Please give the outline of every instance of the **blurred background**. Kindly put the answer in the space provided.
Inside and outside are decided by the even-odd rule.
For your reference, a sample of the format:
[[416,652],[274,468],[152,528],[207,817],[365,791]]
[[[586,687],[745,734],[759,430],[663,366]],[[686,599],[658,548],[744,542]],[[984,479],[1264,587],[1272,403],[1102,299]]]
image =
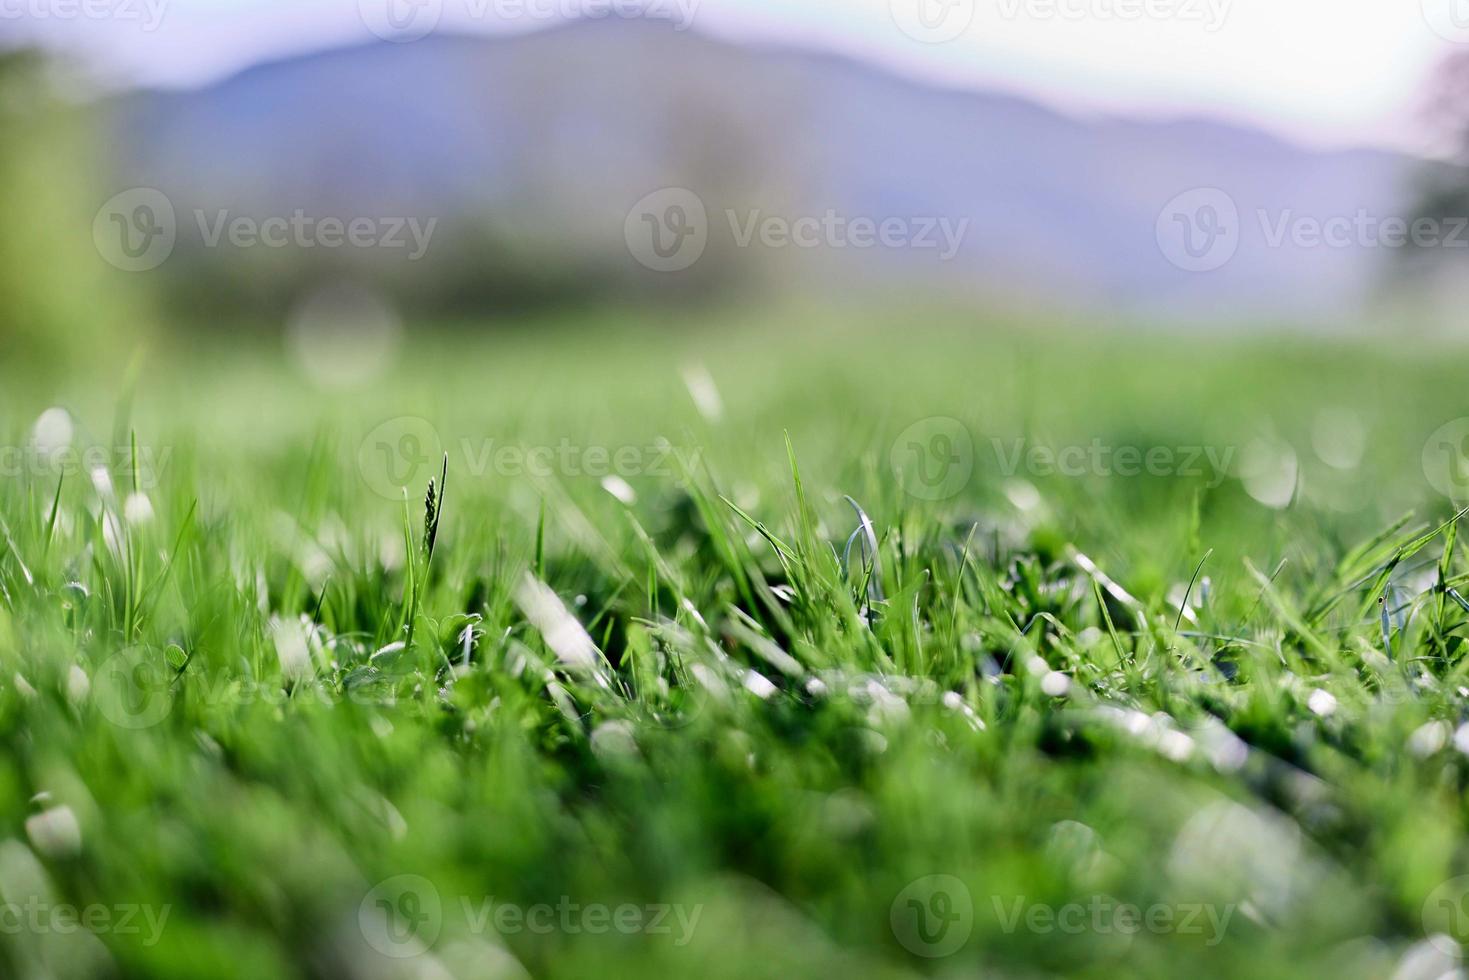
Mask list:
[[505,330],[524,317],[602,309],[657,310],[684,329],[704,310],[795,300],[834,309],[937,304],[1104,326],[1362,331],[1418,338],[1458,334],[1469,237],[1469,8],[1456,0],[1294,0],[1039,0],[0,0],[0,351],[14,362],[122,352],[158,331],[277,336],[328,381],[368,377],[411,323]]

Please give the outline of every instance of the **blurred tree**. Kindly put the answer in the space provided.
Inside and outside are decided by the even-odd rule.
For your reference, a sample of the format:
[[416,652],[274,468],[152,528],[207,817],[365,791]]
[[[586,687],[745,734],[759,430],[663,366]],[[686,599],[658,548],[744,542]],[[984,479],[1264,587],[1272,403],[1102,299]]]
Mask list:
[[[1415,244],[1401,251],[1400,275],[1419,284],[1462,271],[1461,261],[1469,255],[1469,239],[1463,231],[1456,232],[1448,223],[1469,218],[1469,53],[1452,56],[1438,68],[1431,81],[1424,114],[1442,160],[1430,162],[1420,169],[1413,189],[1415,204],[1412,220],[1431,219],[1442,232],[1429,239],[1431,245]],[[1452,238],[1459,243],[1438,240]]]
[[92,219],[100,202],[90,168],[95,159],[88,108],[62,99],[55,90],[51,66],[34,51],[0,52],[0,182],[0,358],[24,358],[40,366],[77,358],[112,354],[134,337],[139,323],[136,285],[120,278],[125,274],[106,266],[92,245]]

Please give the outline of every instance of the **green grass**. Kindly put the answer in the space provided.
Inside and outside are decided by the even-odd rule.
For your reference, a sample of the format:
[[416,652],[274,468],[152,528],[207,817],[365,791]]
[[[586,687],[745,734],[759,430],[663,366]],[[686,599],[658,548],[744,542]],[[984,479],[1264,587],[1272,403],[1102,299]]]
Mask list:
[[[537,325],[472,339],[413,334],[390,374],[363,391],[320,392],[265,344],[168,345],[129,369],[8,365],[0,392],[8,445],[23,448],[41,411],[63,405],[76,421],[76,447],[102,447],[112,485],[26,460],[0,483],[0,895],[7,909],[99,906],[134,927],[74,931],[0,915],[0,977],[261,977],[983,975],[1435,976],[1430,931],[1467,937],[1464,833],[1469,759],[1454,740],[1469,698],[1465,608],[1442,588],[1469,579],[1450,500],[1431,488],[1422,457],[1429,434],[1465,413],[1465,353],[1304,340],[1270,343],[997,326],[909,312],[899,316]],[[719,418],[699,413],[681,373],[704,365],[724,402]],[[1045,472],[1032,448],[1108,453],[1073,476]],[[1157,473],[1117,473],[1118,448],[1170,451]],[[1267,477],[1289,447],[1300,483],[1285,507]],[[424,495],[435,478],[435,546],[425,547]]]

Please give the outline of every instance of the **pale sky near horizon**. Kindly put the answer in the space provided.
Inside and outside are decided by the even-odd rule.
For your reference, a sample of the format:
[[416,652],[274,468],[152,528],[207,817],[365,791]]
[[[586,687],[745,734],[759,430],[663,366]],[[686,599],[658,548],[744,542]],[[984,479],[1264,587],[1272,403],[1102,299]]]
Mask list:
[[[1367,145],[1426,148],[1414,114],[1433,66],[1454,51],[1469,52],[1469,0],[643,0],[643,4],[712,36],[831,49],[942,84],[1015,92],[1073,112],[1097,111],[1134,116],[1200,115],[1254,124],[1301,142],[1326,146]],[[302,52],[374,40],[367,25],[388,2],[442,5],[438,31],[496,33],[552,26],[564,12],[586,13],[631,0],[0,0],[0,38],[43,41],[80,52],[89,66],[114,80],[161,86],[199,85],[256,63]]]

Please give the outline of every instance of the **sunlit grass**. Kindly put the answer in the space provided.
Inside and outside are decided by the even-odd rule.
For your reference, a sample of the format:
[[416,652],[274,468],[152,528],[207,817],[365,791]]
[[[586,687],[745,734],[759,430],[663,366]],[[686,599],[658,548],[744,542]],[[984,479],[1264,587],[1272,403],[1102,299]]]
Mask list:
[[[834,343],[824,331],[710,329],[615,345],[593,326],[566,337],[423,338],[370,390],[320,394],[263,346],[154,355],[132,377],[94,368],[52,379],[18,376],[4,394],[9,451],[0,497],[0,800],[0,896],[9,907],[105,907],[113,928],[0,927],[0,974],[7,976],[473,977],[533,975],[1064,975],[1441,976],[1461,923],[1469,673],[1455,503],[1434,489],[1432,434],[1461,413],[1464,358],[1299,343],[1282,347],[879,324]],[[1131,931],[1118,905],[1155,916]]]

